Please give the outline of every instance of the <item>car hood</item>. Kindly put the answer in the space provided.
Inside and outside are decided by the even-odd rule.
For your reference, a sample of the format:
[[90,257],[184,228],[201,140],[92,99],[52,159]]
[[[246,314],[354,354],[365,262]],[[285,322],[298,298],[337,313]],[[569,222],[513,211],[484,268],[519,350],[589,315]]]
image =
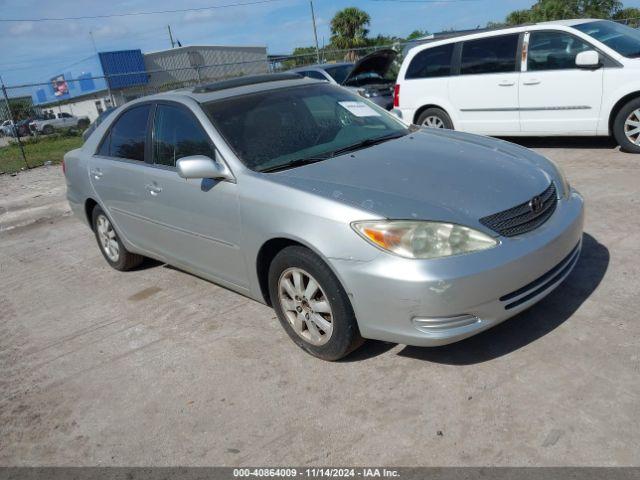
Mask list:
[[349,83],[360,75],[366,73],[375,73],[384,78],[396,57],[397,57],[397,51],[390,49],[383,49],[367,55],[355,63],[354,67],[344,81],[342,85],[349,85]]
[[544,191],[553,179],[553,169],[547,160],[531,151],[510,143],[485,137],[440,130],[422,129],[409,135],[348,154],[305,166],[270,174],[273,181],[347,204],[387,218],[396,219],[419,219],[459,223],[487,231],[479,222],[480,218],[505,210],[527,201]]

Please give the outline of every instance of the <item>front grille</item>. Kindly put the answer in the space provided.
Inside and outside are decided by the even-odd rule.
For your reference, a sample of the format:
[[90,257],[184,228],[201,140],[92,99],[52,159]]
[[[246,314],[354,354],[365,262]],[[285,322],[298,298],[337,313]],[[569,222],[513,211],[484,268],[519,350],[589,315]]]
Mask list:
[[549,219],[554,212],[556,208],[558,200],[554,183],[552,182],[548,188],[538,196],[540,200],[540,209],[536,211],[530,207],[531,200],[509,209],[480,219],[480,223],[501,235],[507,237],[512,237],[532,231],[540,226]]

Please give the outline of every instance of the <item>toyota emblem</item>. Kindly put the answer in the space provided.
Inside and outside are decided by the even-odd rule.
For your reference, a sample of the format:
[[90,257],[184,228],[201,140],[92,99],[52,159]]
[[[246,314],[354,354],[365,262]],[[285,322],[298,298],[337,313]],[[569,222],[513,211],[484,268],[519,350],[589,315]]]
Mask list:
[[543,204],[542,200],[540,196],[535,196],[530,200],[529,205],[530,210],[534,213],[538,213],[542,210],[543,206]]

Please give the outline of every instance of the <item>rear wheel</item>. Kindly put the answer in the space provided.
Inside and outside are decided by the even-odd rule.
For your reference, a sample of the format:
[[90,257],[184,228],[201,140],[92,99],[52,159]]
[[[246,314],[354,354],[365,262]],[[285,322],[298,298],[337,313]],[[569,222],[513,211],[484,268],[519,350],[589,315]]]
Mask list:
[[99,206],[95,206],[92,213],[93,228],[101,252],[108,263],[115,269],[121,271],[125,271],[133,269],[143,261],[144,257],[140,255],[128,252],[120,240],[110,220],[105,213]]
[[640,98],[637,98],[627,103],[617,114],[614,120],[613,129],[613,133],[622,150],[631,153],[640,153]]
[[301,348],[312,355],[325,360],[333,361],[344,357],[363,343],[357,325],[356,318],[347,295],[337,278],[330,269],[320,258],[307,248],[298,245],[286,248],[277,254],[271,264],[269,271],[269,291],[272,304],[283,327],[292,340]]
[[421,126],[432,128],[453,129],[453,124],[448,114],[443,110],[437,107],[433,107],[427,109],[420,114],[416,123]]
[[43,134],[52,134],[54,130],[52,126],[50,125],[45,125],[42,130]]

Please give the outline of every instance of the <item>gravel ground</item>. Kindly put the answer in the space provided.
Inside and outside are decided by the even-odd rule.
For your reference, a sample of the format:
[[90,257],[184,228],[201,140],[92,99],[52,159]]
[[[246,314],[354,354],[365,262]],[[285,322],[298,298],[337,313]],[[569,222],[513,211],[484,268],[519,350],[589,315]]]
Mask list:
[[76,219],[68,216],[62,203],[64,186],[59,166],[0,177],[0,370],[0,465],[382,465],[640,465],[640,327],[636,315],[640,311],[638,246],[640,242],[640,156],[622,154],[606,140],[524,142],[560,163],[585,197],[588,211],[582,259],[567,281],[544,301],[500,326],[456,345],[431,349],[372,342],[341,363],[324,363],[303,353],[290,342],[269,308],[198,278],[150,261],[137,271],[122,274],[107,267],[89,230]]

